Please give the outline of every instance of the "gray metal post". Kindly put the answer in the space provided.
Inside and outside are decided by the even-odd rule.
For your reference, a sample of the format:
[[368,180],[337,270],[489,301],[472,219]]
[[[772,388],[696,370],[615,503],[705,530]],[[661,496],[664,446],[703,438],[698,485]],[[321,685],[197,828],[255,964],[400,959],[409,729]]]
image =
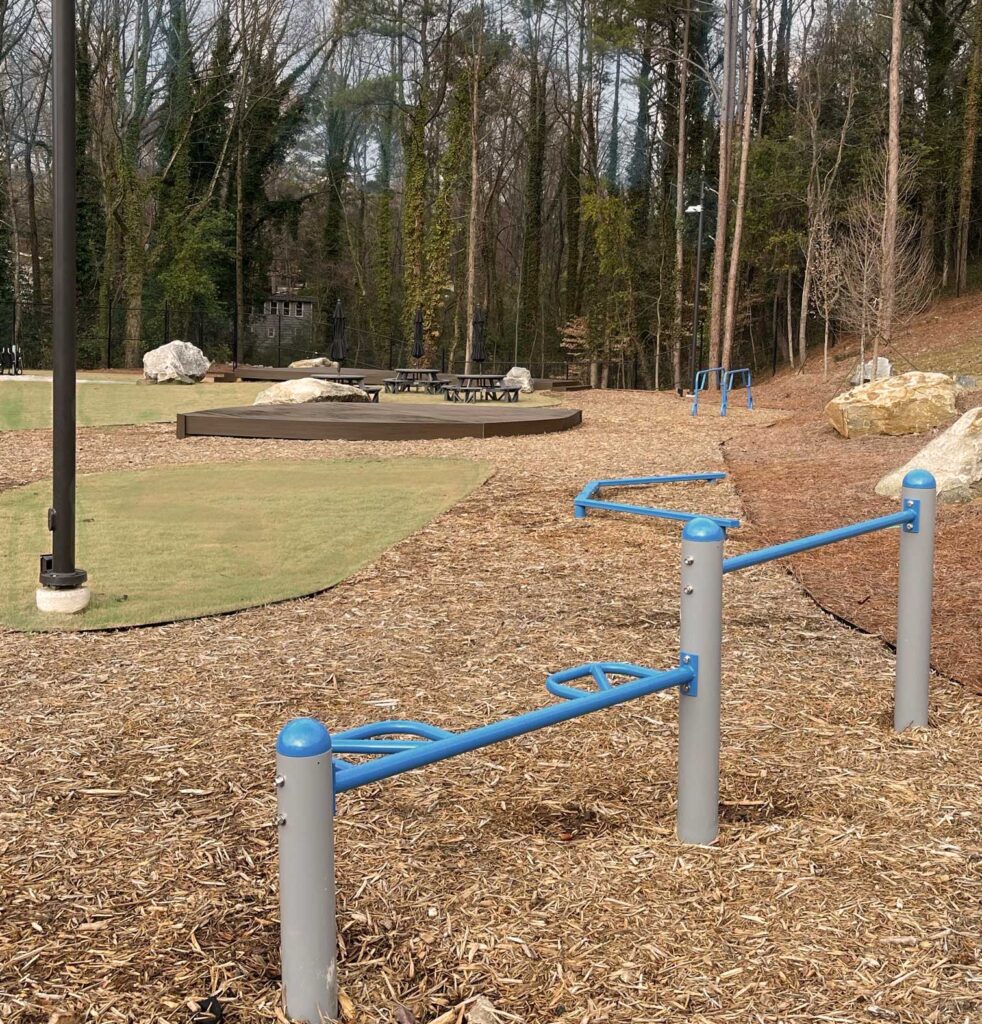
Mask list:
[[912,726],[926,726],[928,722],[928,701],[930,664],[934,544],[936,505],[936,481],[928,471],[912,470],[904,477],[901,497],[904,508],[917,508],[918,522],[904,525],[901,530],[899,565],[896,668],[894,727],[898,732]]
[[678,800],[677,836],[684,843],[705,844],[713,842],[718,832],[721,692],[722,574],[724,531],[713,521],[700,517],[690,521],[684,528],[682,543],[680,648],[683,664],[688,659],[696,664],[697,680],[680,693],[679,703]]
[[282,729],[277,740],[277,790],[279,838],[279,873],[281,920],[281,968],[285,1014],[292,1020],[313,1024],[337,1018],[337,952],[333,826],[334,810],[333,770],[330,735],[324,725],[312,718],[294,719]]

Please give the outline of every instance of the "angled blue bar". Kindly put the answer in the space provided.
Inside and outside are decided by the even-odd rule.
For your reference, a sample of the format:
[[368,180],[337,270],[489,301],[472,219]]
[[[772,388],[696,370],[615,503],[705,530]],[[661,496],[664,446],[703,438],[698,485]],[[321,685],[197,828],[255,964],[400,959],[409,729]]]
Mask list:
[[[704,514],[700,513],[690,513],[656,507],[641,506],[622,502],[605,501],[594,496],[604,487],[626,487],[665,483],[688,482],[716,482],[725,478],[726,474],[722,472],[679,474],[641,477],[593,480],[588,482],[574,500],[574,515],[578,518],[585,518],[587,509],[621,512],[675,521],[686,522]],[[741,521],[728,517],[706,516],[724,528],[738,528]]]
[[333,735],[331,741],[355,739],[365,739],[396,735],[407,736],[416,736],[429,740],[444,738],[455,733],[427,723],[413,720],[386,720],[356,727]]
[[694,669],[686,665],[664,672],[654,672],[642,678],[593,693],[585,693],[571,699],[494,723],[443,738],[421,743],[415,748],[388,754],[370,762],[353,766],[335,766],[335,792],[343,792],[487,746],[666,689],[690,683],[695,677]]
[[862,535],[893,527],[916,522],[917,510],[909,509],[885,516],[863,521],[836,529],[808,536],[725,559],[723,563],[724,574],[753,566]]

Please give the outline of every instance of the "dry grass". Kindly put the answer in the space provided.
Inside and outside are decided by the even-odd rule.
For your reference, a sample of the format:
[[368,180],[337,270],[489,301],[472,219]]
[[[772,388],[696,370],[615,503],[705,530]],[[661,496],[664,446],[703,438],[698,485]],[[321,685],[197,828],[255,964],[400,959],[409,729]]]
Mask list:
[[[978,1020],[980,779],[982,708],[958,686],[934,682],[931,730],[897,736],[890,729],[891,654],[877,640],[845,628],[821,612],[779,566],[728,576],[724,667],[723,829],[713,849],[680,848],[673,837],[675,696],[664,695],[340,797],[337,838],[344,1007],[359,1022],[405,1020],[478,1021],[473,996],[483,996],[510,1019],[535,1024],[871,1021],[965,1024]],[[720,420],[688,417],[685,405],[667,396],[584,394],[582,429],[542,437],[400,443],[178,441],[162,426],[83,433],[83,469],[218,459],[423,455],[484,458],[499,467],[490,483],[326,595],[235,615],[114,634],[36,638],[0,633],[4,804],[0,813],[0,1019],[13,1022],[189,1021],[188,999],[218,992],[231,1022],[278,1020],[273,753],[275,731],[288,717],[311,712],[337,728],[380,717],[418,717],[459,729],[537,706],[546,672],[587,658],[612,657],[667,667],[677,657],[678,526],[600,515],[575,524],[571,499],[587,477],[720,468]],[[5,438],[4,487],[44,473],[46,433]],[[679,502],[723,513],[740,512],[736,493],[726,484],[685,491]],[[731,415],[725,429],[739,430],[747,415]]]

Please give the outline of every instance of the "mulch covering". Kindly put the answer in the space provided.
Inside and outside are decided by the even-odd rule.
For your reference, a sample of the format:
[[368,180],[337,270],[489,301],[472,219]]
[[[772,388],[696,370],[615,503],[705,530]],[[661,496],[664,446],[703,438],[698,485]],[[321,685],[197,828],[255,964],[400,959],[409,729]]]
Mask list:
[[[898,510],[899,502],[873,493],[879,478],[903,465],[948,425],[924,434],[897,437],[875,436],[845,439],[832,428],[821,409],[844,386],[840,376],[854,365],[849,359],[823,382],[818,360],[802,375],[784,375],[757,390],[757,399],[763,407],[793,410],[793,415],[777,423],[738,431],[726,442],[726,459],[749,516],[768,544]],[[982,499],[965,504],[939,503],[936,539],[932,662],[937,670],[982,693]],[[895,645],[899,532],[892,530],[796,556],[789,561],[798,579],[823,607]],[[982,391],[960,393],[958,403],[960,411],[982,404]]]
[[[340,796],[337,832],[342,1003],[347,1020],[539,1024],[869,1021],[949,1024],[979,1020],[982,703],[942,677],[932,683],[932,729],[896,735],[891,730],[892,653],[877,639],[848,628],[820,610],[778,564],[726,578],[721,837],[714,848],[680,848],[674,836],[676,699],[667,693]],[[602,513],[574,522],[571,499],[589,477],[721,468],[720,439],[769,414],[689,417],[687,405],[667,395],[583,394],[584,427],[566,434],[528,438],[375,444],[176,440],[167,426],[84,431],[80,441],[82,470],[213,459],[471,455],[495,462],[498,474],[466,500],[329,593],[213,619],[106,634],[39,636],[0,633],[0,1018],[5,1022],[189,1022],[194,1000],[216,995],[229,1022],[280,1021],[272,747],[278,727],[295,714],[315,714],[337,729],[384,717],[415,717],[462,729],[541,705],[545,673],[587,659],[616,658],[668,668],[678,653],[679,526]],[[47,432],[5,435],[0,487],[37,478],[47,471]],[[651,501],[738,515],[741,501],[729,483],[658,491]],[[746,548],[753,531],[739,531],[730,549]]]

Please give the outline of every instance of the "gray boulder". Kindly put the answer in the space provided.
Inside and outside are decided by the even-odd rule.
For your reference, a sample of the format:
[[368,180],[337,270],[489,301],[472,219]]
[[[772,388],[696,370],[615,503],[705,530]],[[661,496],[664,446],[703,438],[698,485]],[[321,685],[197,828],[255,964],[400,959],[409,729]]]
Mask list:
[[508,372],[502,380],[502,384],[506,386],[518,386],[522,393],[532,393],[534,390],[531,373],[528,369],[516,366],[513,366]]
[[253,405],[301,404],[323,402],[369,402],[369,395],[359,388],[330,381],[325,381],[314,378],[301,378],[276,383],[258,394],[254,400]]
[[147,352],[143,358],[144,378],[157,383],[172,382],[186,384],[193,384],[201,381],[211,365],[204,353],[195,345],[180,340],[176,340]]

